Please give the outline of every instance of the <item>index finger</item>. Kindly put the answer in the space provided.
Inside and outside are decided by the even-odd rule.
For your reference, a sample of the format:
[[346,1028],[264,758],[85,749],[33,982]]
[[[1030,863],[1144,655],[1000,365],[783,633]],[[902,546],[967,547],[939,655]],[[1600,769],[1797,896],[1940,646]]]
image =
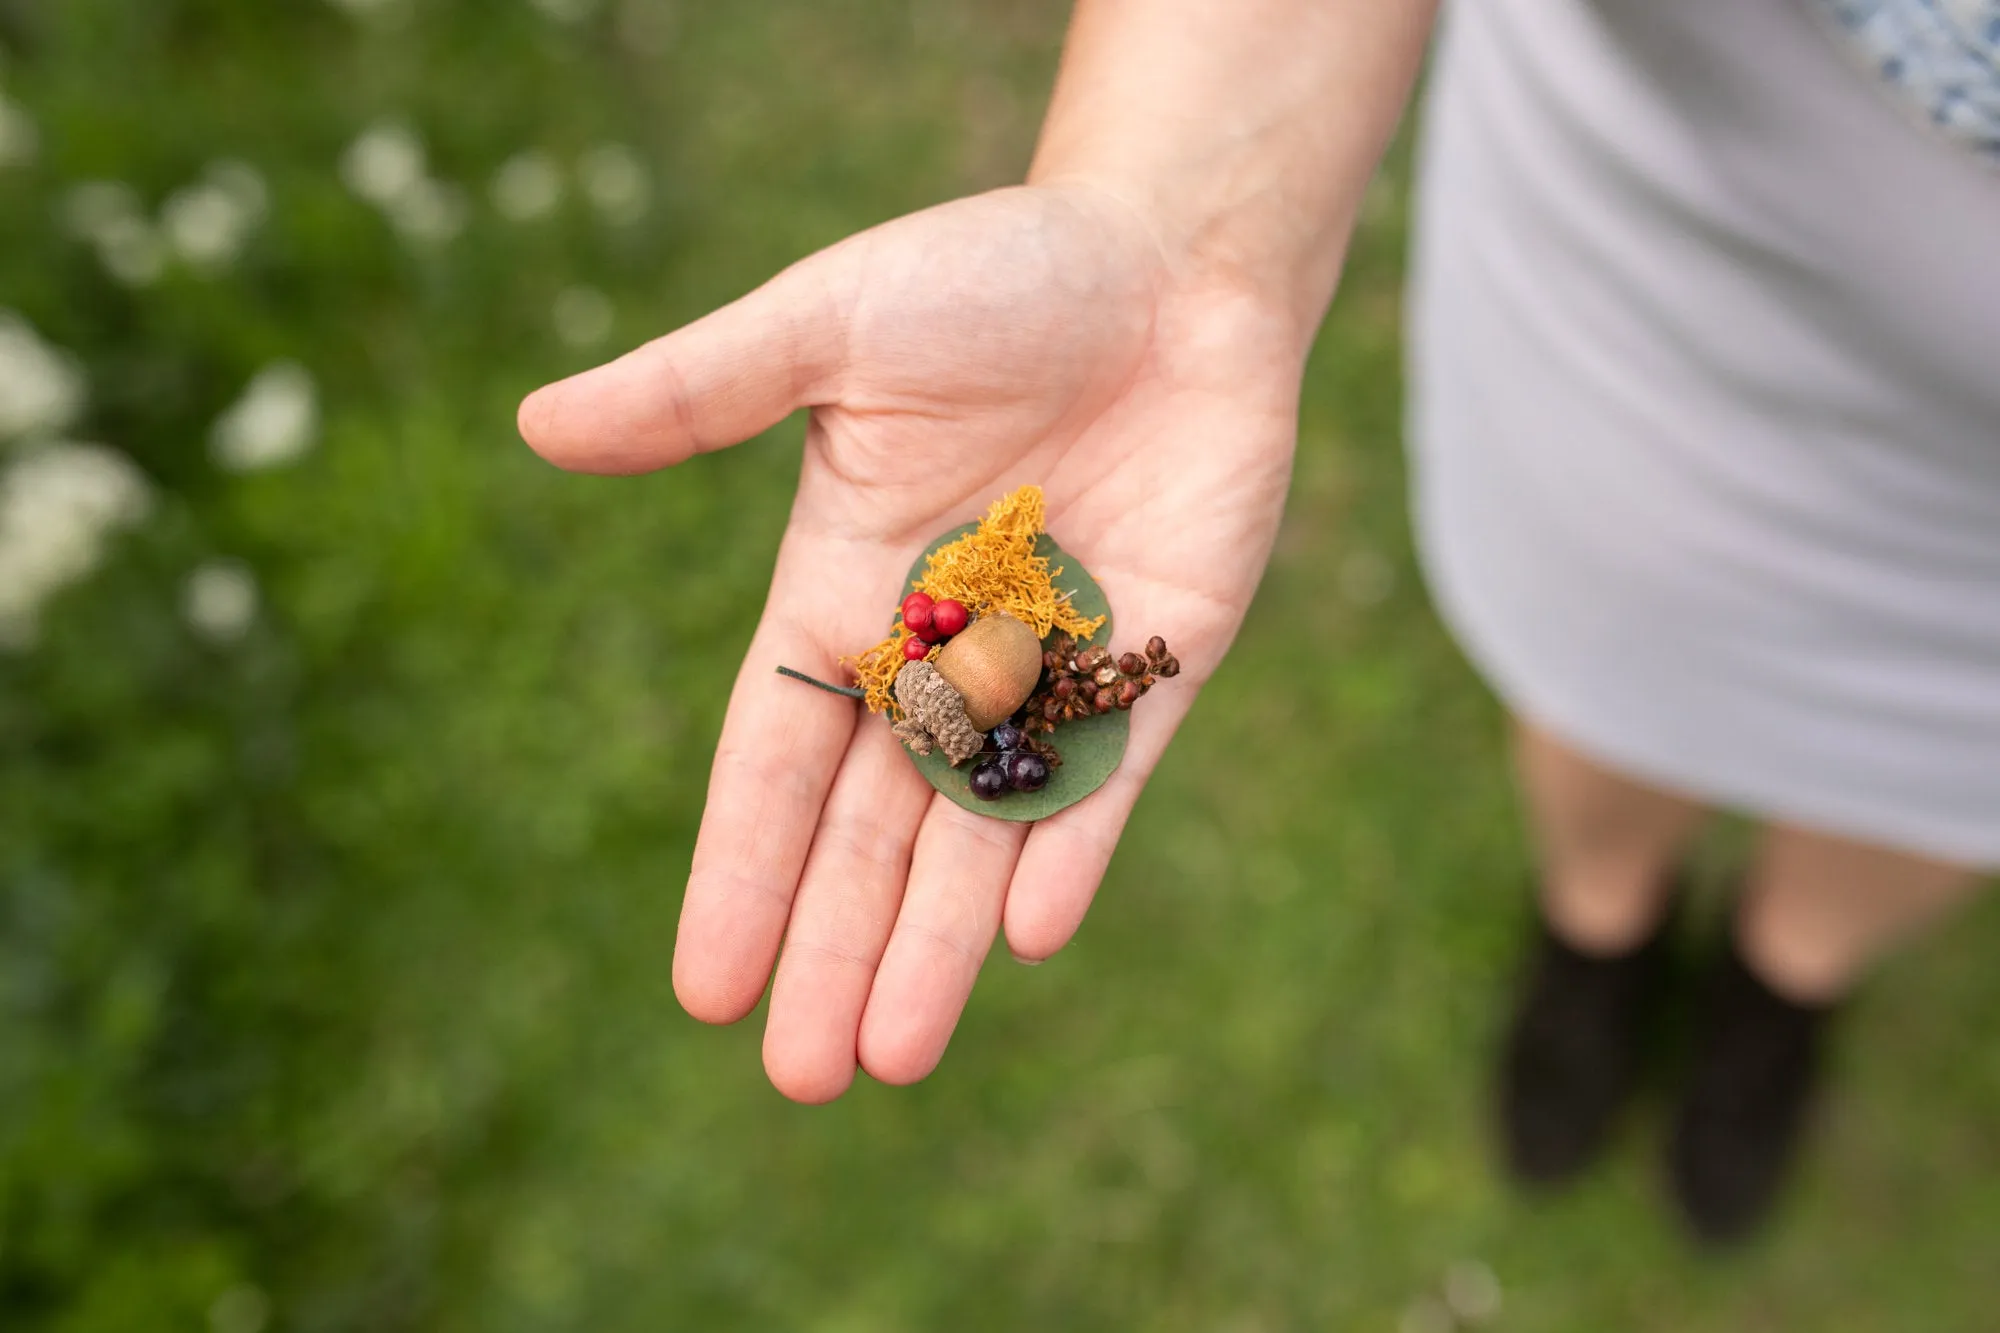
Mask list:
[[840,650],[832,646],[857,640],[874,599],[842,595],[876,585],[874,560],[857,560],[851,552],[829,552],[792,534],[781,548],[773,590],[733,688],[714,762],[679,925],[673,970],[675,993],[689,1013],[705,1022],[735,1022],[756,1006],[770,975],[820,814],[860,713],[855,701],[777,675],[780,664],[829,681],[838,679]]

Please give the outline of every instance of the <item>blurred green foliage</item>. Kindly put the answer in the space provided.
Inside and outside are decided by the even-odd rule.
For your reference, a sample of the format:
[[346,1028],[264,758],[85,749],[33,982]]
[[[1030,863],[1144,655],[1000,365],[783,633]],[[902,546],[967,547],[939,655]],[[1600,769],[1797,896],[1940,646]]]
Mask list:
[[[1991,1323],[1991,1239],[2000,1225],[2000,1055],[1986,1036],[2000,919],[1991,908],[1891,972],[1856,1015],[1838,1099],[1802,1197],[1769,1243],[1726,1265],[1692,1259],[1657,1212],[1648,1146],[1569,1199],[1531,1205],[1490,1178],[1479,1081],[1519,927],[1526,873],[1505,784],[1500,717],[1431,618],[1411,563],[1396,435],[1402,156],[1384,173],[1310,376],[1296,488],[1276,561],[1239,644],[1143,803],[1094,915],[1074,947],[1038,971],[995,962],[940,1073],[911,1091],[864,1086],[827,1110],[786,1105],[761,1081],[755,1029],[703,1030],[679,1013],[667,982],[673,925],[722,700],[755,616],[796,464],[797,428],[662,477],[612,482],[559,476],[520,448],[510,418],[522,391],[709,309],[810,249],[900,212],[1019,175],[1064,17],[1056,0],[579,0],[257,4],[245,0],[0,0],[0,88],[39,128],[34,159],[0,171],[0,300],[82,361],[90,398],[76,433],[128,452],[157,486],[155,509],[94,575],[47,606],[38,644],[0,657],[0,1326],[25,1330],[430,1330],[1447,1329],[1446,1274],[1498,1274],[1504,1327],[1527,1329],[1970,1329]],[[269,187],[269,215],[226,272],[169,261],[155,282],[122,283],[57,218],[79,181],[127,181],[150,209],[219,157],[252,163]],[[211,461],[210,425],[263,365],[288,358],[311,370],[324,420],[315,449],[291,466],[237,475]],[[342,154],[385,118],[409,126],[465,215],[453,238],[412,239],[342,182]],[[632,147],[651,178],[643,217],[613,222],[571,188],[545,218],[502,218],[487,185],[523,149],[570,168],[603,142]],[[180,610],[188,571],[220,556],[255,571],[258,615],[225,641],[193,632]],[[577,287],[609,296],[609,330],[551,313]]]

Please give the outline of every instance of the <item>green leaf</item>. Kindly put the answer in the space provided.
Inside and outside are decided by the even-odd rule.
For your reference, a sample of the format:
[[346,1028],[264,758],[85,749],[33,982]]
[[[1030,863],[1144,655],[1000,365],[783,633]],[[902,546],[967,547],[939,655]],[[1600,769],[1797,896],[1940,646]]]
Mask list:
[[[1074,804],[1101,787],[1122,760],[1129,731],[1129,713],[1115,711],[1061,725],[1047,737],[1061,754],[1063,763],[1053,769],[1048,784],[1032,793],[1010,792],[993,801],[982,801],[971,793],[968,778],[978,759],[967,760],[955,769],[940,751],[910,758],[934,788],[957,804],[979,815],[1019,822],[1038,821]],[[1058,595],[1073,590],[1071,602],[1084,617],[1106,616],[1105,624],[1089,642],[1109,643],[1112,626],[1110,607],[1100,587],[1078,561],[1063,551],[1046,533],[1037,538],[1037,553],[1049,559]],[[977,524],[968,524],[940,535],[912,566],[907,583],[912,587],[924,572],[926,558],[942,545],[972,531]]]

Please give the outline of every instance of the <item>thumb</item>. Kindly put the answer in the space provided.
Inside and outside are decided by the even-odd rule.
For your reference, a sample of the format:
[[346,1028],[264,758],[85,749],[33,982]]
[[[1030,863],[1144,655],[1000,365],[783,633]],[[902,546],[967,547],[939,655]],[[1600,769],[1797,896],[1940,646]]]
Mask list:
[[524,439],[539,454],[559,467],[580,472],[620,475],[648,472],[741,442],[777,424],[796,409],[830,400],[844,357],[844,319],[820,266],[809,260],[788,269],[738,301],[608,363],[537,390],[522,403],[517,420]]

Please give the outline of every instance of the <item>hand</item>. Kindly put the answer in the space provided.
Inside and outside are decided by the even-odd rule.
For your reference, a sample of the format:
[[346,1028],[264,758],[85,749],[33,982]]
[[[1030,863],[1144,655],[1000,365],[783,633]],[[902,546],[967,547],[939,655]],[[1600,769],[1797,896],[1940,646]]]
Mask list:
[[[697,1019],[731,1023],[754,1009],[777,962],[763,1057],[771,1079],[788,1097],[815,1103],[839,1096],[859,1065],[885,1083],[915,1082],[937,1065],[999,927],[1018,958],[1039,961],[1063,947],[1081,922],[1138,793],[1197,691],[1231,642],[1269,554],[1289,476],[1304,337],[1288,314],[1162,248],[1139,216],[1089,184],[1010,188],[946,205],[865,232],[799,263],[742,300],[608,364],[536,392],[521,407],[521,432],[538,453],[566,469],[620,475],[654,470],[743,440],[810,406],[801,478],[765,608],[730,699],[688,884],[673,969],[677,996]],[[1104,789],[1032,828],[971,814],[931,791],[882,722],[846,700],[777,676],[778,663],[837,679],[838,659],[875,643],[904,591],[905,571],[930,539],[1030,481],[1045,487],[1050,531],[1099,579],[1116,613],[1117,651],[1164,635],[1184,669],[1132,711],[1129,750]]]

